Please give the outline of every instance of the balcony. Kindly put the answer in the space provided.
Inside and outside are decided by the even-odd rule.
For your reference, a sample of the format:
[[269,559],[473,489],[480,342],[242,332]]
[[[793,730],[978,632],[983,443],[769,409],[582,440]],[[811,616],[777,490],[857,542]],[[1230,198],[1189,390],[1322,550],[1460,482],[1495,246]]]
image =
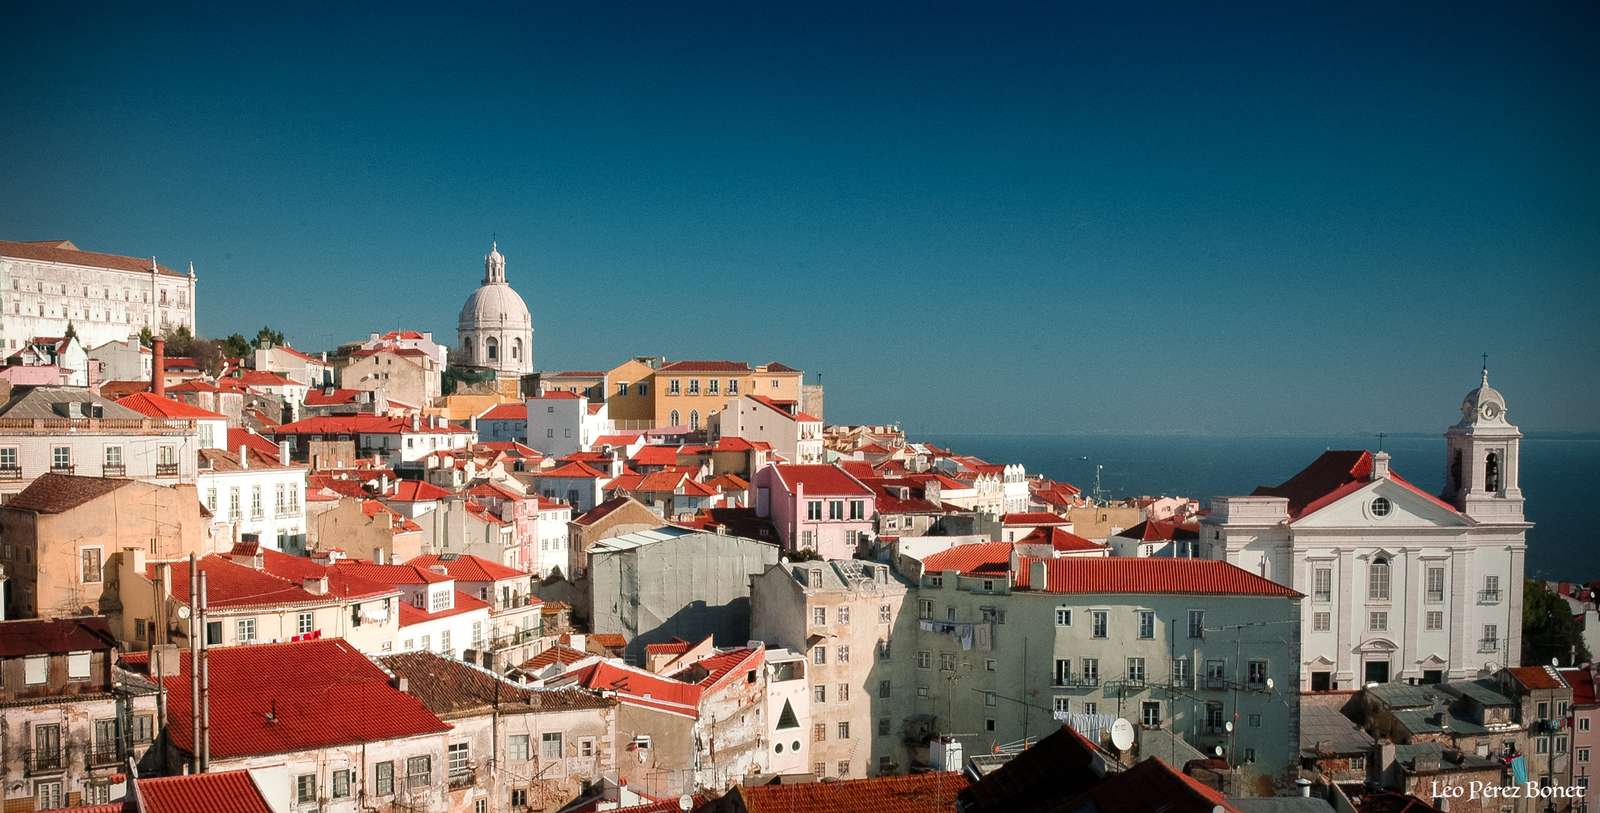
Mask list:
[[476,778],[474,769],[470,767],[458,768],[449,772],[448,777],[448,783],[451,788],[458,788],[470,786],[475,784]]
[[177,463],[158,463],[155,468],[155,477],[177,477],[180,473],[180,465]]
[[1478,653],[1497,653],[1499,650],[1499,643],[1498,639],[1480,639],[1478,646]]
[[7,466],[0,466],[0,480],[11,481],[20,481],[22,478],[22,471],[21,466],[13,465]]
[[1098,676],[1070,675],[1056,675],[1052,681],[1052,686],[1058,688],[1093,688],[1101,685]]
[[88,755],[88,762],[90,766],[110,766],[117,765],[123,760],[123,750],[116,744],[96,743]]
[[103,465],[102,476],[107,477],[126,477],[126,468],[124,464],[118,463],[107,463]]
[[1232,688],[1232,682],[1225,677],[1221,676],[1207,676],[1203,682],[1203,688],[1210,690],[1226,690]]
[[1501,591],[1496,588],[1491,590],[1482,590],[1478,592],[1477,597],[1478,603],[1483,604],[1498,604],[1501,599]]
[[25,749],[22,754],[25,775],[34,776],[62,772],[65,768],[67,760],[65,751],[58,747],[54,749]]
[[52,463],[49,470],[52,474],[72,475],[75,471],[75,465],[69,463],[63,464]]

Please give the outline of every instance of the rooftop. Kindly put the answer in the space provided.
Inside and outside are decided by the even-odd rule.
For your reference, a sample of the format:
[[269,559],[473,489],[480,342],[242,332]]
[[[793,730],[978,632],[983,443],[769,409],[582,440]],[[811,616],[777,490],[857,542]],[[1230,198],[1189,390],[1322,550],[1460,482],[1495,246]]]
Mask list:
[[[1018,589],[1039,589],[1053,593],[1109,594],[1116,593],[1255,596],[1301,598],[1302,594],[1223,561],[1191,559],[1065,557],[1047,560],[1022,559],[1015,579]],[[1030,584],[1031,564],[1036,561],[1045,564],[1046,584],[1041,587]]]

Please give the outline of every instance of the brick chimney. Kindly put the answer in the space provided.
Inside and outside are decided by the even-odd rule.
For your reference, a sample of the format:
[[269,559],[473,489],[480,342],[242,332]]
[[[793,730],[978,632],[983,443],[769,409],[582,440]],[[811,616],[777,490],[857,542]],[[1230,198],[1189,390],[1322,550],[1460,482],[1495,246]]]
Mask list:
[[165,384],[164,380],[165,368],[165,342],[163,338],[158,337],[153,340],[152,352],[153,356],[151,390],[154,395],[161,397],[165,397]]

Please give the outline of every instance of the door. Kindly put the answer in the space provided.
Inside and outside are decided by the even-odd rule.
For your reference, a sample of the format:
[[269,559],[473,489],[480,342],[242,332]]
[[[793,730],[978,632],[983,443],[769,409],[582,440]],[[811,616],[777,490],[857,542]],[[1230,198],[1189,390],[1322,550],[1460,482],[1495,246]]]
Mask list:
[[1386,659],[1381,661],[1367,661],[1364,666],[1365,683],[1386,683],[1389,681],[1390,665]]
[[1330,691],[1332,687],[1331,680],[1331,673],[1324,671],[1311,672],[1311,691]]

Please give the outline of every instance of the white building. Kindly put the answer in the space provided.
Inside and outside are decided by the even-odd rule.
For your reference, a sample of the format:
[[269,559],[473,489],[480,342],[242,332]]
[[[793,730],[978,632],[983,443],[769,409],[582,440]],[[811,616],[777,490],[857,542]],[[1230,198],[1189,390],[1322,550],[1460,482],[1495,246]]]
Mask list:
[[307,468],[241,446],[238,450],[201,449],[196,491],[212,516],[212,524],[228,537],[239,538],[246,534],[255,534],[263,547],[279,551],[304,552],[306,525],[304,502],[307,479]]
[[1504,397],[1488,385],[1486,370],[1481,385],[1463,399],[1461,420],[1447,431],[1447,480],[1442,499],[1426,493],[1392,471],[1388,452],[1330,451],[1282,485],[1259,488],[1252,496],[1215,498],[1200,527],[1200,551],[1295,588],[1307,596],[1302,617],[1303,690],[1352,689],[1365,682],[1399,680],[1430,682],[1469,677],[1516,661],[1520,648],[1526,523],[1518,484],[1520,432],[1507,421]]
[[500,378],[518,378],[533,371],[533,327],[529,311],[523,300],[507,282],[503,256],[494,244],[484,262],[485,273],[481,285],[468,297],[461,310],[458,322],[459,347],[466,365],[494,369]]
[[574,452],[588,450],[595,440],[609,430],[605,403],[591,404],[585,396],[572,392],[548,391],[527,399],[526,444],[553,458],[563,457]]
[[15,393],[10,400],[0,404],[0,461],[0,502],[8,500],[46,472],[96,477],[128,477],[165,485],[194,482],[201,421],[189,416],[148,418],[139,412],[99,397],[80,387],[37,387]]
[[63,336],[70,322],[85,347],[98,347],[104,343],[136,336],[147,326],[155,334],[180,326],[195,330],[195,279],[192,263],[186,275],[158,264],[153,258],[143,259],[80,250],[69,241],[14,242],[0,240],[0,289],[6,296],[4,318],[0,320],[0,347],[6,354],[19,349],[26,340],[38,336]]
[[152,381],[153,363],[152,351],[134,337],[106,342],[89,349],[87,355],[99,381]]
[[775,454],[792,463],[825,463],[822,436],[823,423],[821,419],[802,412],[792,403],[780,402],[761,395],[746,394],[730,400],[728,404],[716,417],[719,436],[725,437],[739,437],[746,440],[769,443]]

